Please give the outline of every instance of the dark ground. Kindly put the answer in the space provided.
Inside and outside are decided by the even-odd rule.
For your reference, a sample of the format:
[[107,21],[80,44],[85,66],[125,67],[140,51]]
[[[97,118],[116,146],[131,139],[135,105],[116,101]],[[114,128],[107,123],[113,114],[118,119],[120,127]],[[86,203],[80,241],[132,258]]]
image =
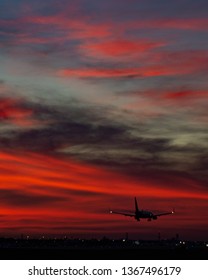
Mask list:
[[15,239],[6,239],[2,238],[0,241],[0,259],[9,260],[15,259],[20,260],[79,260],[91,260],[95,259],[106,260],[110,259],[115,260],[123,260],[128,259],[137,260],[178,260],[182,259],[193,260],[208,260],[208,247],[206,242],[197,242],[169,240],[153,241],[118,240],[114,240],[104,239],[100,240],[92,239],[94,240],[68,239],[50,239],[46,240],[36,239],[27,240]]

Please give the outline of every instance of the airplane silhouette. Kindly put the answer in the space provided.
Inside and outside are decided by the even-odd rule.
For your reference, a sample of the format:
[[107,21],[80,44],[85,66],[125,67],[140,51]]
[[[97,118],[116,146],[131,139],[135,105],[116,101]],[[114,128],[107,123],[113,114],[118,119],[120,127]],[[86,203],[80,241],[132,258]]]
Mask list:
[[172,214],[174,213],[174,211],[161,213],[159,214],[155,214],[152,212],[144,210],[139,210],[136,197],[135,198],[135,212],[133,213],[127,213],[114,211],[110,210],[110,213],[113,214],[118,214],[126,216],[133,217],[138,221],[140,221],[140,219],[147,219],[148,221],[155,220],[160,216]]

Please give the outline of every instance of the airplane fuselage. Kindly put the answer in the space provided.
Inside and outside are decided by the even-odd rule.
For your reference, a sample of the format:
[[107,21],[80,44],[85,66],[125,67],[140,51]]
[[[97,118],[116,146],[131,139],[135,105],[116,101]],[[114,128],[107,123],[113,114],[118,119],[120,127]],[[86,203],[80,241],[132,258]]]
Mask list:
[[138,222],[140,219],[148,219],[150,222],[151,220],[152,219],[156,220],[157,219],[157,215],[156,217],[152,212],[148,211],[144,211],[143,210],[139,211],[136,211],[135,214],[135,218]]

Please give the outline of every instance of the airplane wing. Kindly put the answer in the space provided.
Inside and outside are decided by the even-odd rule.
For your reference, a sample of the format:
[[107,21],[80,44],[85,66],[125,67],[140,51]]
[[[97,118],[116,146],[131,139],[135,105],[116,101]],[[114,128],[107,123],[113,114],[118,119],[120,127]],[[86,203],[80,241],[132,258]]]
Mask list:
[[174,214],[174,211],[170,211],[172,212],[168,212],[157,214],[154,215],[156,216],[160,216],[165,215]]
[[110,210],[110,214],[118,214],[126,216],[134,217],[136,215],[132,213],[127,213],[114,211]]

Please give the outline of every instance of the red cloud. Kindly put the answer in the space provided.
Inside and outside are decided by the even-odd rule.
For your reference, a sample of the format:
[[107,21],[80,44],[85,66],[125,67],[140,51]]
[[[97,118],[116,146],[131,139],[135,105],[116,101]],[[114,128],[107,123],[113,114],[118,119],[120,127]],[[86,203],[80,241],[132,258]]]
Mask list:
[[71,69],[71,68],[59,70],[57,74],[64,77],[92,78],[111,78],[134,77],[150,77],[165,76],[182,75],[186,75],[194,73],[203,72],[207,72],[208,55],[206,51],[191,51],[183,52],[185,51],[173,52],[175,53],[167,52],[160,52],[153,55],[153,61],[147,61],[148,64],[140,67],[125,68],[89,68]]
[[21,100],[16,99],[12,98],[1,98],[0,101],[0,121],[4,121],[9,122],[16,125],[21,126],[27,126],[32,124],[35,122],[32,118],[33,116],[33,112],[31,109],[27,108],[22,105]]
[[119,56],[132,55],[142,53],[147,51],[153,48],[159,47],[164,45],[164,43],[154,42],[153,42],[146,40],[134,40],[136,41],[130,40],[110,40],[112,41],[107,41],[99,43],[91,44],[87,43],[82,45],[80,48],[85,51],[89,54],[94,56],[98,55],[111,56]]
[[188,99],[186,98],[196,99],[206,97],[208,97],[208,91],[200,90],[195,91],[193,90],[179,90],[181,91],[176,91],[165,93],[163,96],[164,98],[169,99],[175,100],[182,99]]
[[208,28],[208,19],[206,18],[189,18],[185,19],[173,18],[162,18],[160,19],[156,19],[142,20],[132,21],[126,22],[123,28],[127,29],[147,29],[145,28],[152,29],[169,29],[190,30],[207,30]]
[[184,65],[180,67],[178,66],[162,66],[158,65],[160,66],[151,66],[136,68],[127,68],[113,69],[105,68],[107,69],[102,68],[98,69],[99,68],[89,69],[86,68],[82,69],[65,69],[58,71],[58,75],[60,76],[67,77],[90,78],[114,78],[137,77],[153,77],[162,76],[181,75],[190,74],[200,69],[197,67],[190,65],[193,67],[187,67],[187,65]]
[[[142,205],[147,205],[150,200],[153,208],[159,205],[166,209],[170,209],[170,198],[175,200],[175,204],[181,209],[184,204],[184,199],[189,200],[189,206],[190,212],[186,215],[193,218],[196,206],[201,209],[198,213],[203,220],[204,215],[202,210],[208,195],[204,188],[194,181],[182,178],[176,178],[167,184],[150,181],[126,176],[119,173],[110,171],[90,165],[75,162],[70,160],[32,153],[18,154],[5,153],[0,152],[0,179],[1,181],[0,192],[2,198],[0,208],[1,215],[5,215],[6,220],[0,224],[1,231],[6,231],[15,226],[21,229],[25,228],[27,232],[33,233],[63,233],[67,232],[67,226],[70,221],[70,232],[76,232],[79,234],[89,231],[94,232],[95,228],[101,232],[105,231],[112,232],[118,231],[119,227],[116,229],[113,224],[120,225],[120,230],[123,230],[124,224],[132,226],[130,230],[134,231],[134,221],[120,217],[111,216],[107,213],[107,209],[112,206],[116,208],[121,207],[126,201],[128,204],[127,208],[133,207],[133,197],[138,194],[142,201]],[[174,222],[174,217],[170,222],[176,227],[186,213],[181,213]],[[200,222],[197,214],[197,219],[192,220],[192,226],[200,225]],[[167,225],[167,219],[159,225]],[[195,202],[195,208],[191,207]]]
[[[122,33],[126,30],[138,28],[152,28],[171,29],[194,30],[207,30],[208,22],[208,18],[189,18],[185,19],[175,18],[165,18],[142,20],[133,21],[131,20],[125,22],[124,24],[122,23],[117,24],[117,22],[112,22],[107,24],[105,23],[92,23],[90,18],[88,16],[84,15],[75,18],[74,16],[71,17],[64,14],[60,14],[53,16],[34,16],[20,19],[20,23],[21,22],[33,23],[43,25],[50,25],[62,28],[62,30],[69,29],[82,30],[86,30],[92,28],[100,28],[101,34],[99,35],[109,35],[109,30],[113,30],[115,34]],[[5,23],[3,20],[0,22]]]
[[110,28],[111,30],[111,25],[107,23],[92,23],[87,16],[77,17],[72,17],[61,14],[60,15],[50,16],[40,16],[22,19],[30,24],[35,24],[41,29],[46,29],[53,27],[55,32],[60,32],[58,37],[64,40],[71,39],[101,38],[109,36],[111,33]]
[[168,28],[193,30],[207,30],[208,28],[208,19],[206,18],[201,18],[195,19],[197,18],[193,18],[191,19],[171,19],[155,20],[154,25],[155,27],[164,28]]
[[178,101],[187,101],[201,99],[208,97],[208,91],[206,90],[201,90],[185,88],[181,88],[183,89],[174,90],[156,89],[152,89],[144,91],[140,91],[131,92],[127,93],[131,96],[131,95],[135,97],[138,96],[143,96],[151,99],[160,101],[160,100],[177,102]]
[[[67,16],[64,14],[60,14],[52,16],[36,16],[24,17],[17,19],[13,20],[13,19],[0,20],[0,27],[2,26],[3,30],[8,27],[15,27],[19,31],[13,34],[5,32],[4,35],[8,35],[7,40],[2,42],[2,46],[18,45],[33,44],[42,44],[63,43],[74,39],[78,39],[82,40],[91,39],[104,38],[111,35],[111,25],[107,23],[95,23],[91,22],[89,18],[84,15],[80,17],[71,16]],[[44,36],[47,32],[51,36]]]
[[[130,20],[124,23],[120,23],[111,21],[101,22],[95,22],[88,16],[80,13],[76,18],[71,10],[68,15],[64,12],[52,16],[50,15],[46,16],[34,15],[13,20],[0,20],[0,26],[5,27],[17,27],[18,32],[8,36],[7,40],[2,42],[2,46],[33,44],[51,44],[55,43],[62,44],[67,41],[70,41],[76,39],[82,40],[79,48],[88,55],[93,56],[106,56],[111,57],[129,56],[145,52],[145,51],[162,46],[165,43],[142,40],[131,40],[125,39],[127,32],[134,29],[157,28],[174,28],[179,29],[202,30],[207,29],[208,23],[208,19],[164,19],[144,20],[134,21]],[[146,72],[146,76],[152,76],[152,70]],[[47,33],[51,35],[45,37],[42,35]],[[114,39],[119,37],[119,38],[125,38],[120,40]],[[102,40],[102,42],[98,42],[98,40]],[[153,77],[155,72],[153,71]]]
[[90,69],[84,68],[86,69],[65,69],[58,71],[58,75],[65,77],[69,77],[88,78],[110,78],[121,77],[134,76],[138,76],[139,74],[138,69],[134,68],[114,69],[104,68],[100,69],[94,68],[96,69]]

